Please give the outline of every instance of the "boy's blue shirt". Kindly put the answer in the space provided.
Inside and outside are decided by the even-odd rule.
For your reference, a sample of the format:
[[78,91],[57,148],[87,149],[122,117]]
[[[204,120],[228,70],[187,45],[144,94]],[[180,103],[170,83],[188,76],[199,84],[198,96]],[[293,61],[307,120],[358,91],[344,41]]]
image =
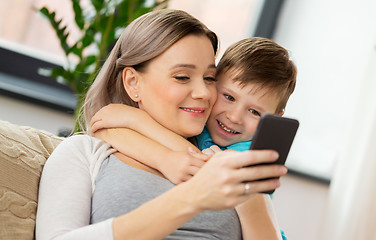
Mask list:
[[[212,145],[216,145],[213,141],[207,128],[205,124],[205,126],[202,132],[202,133],[197,136],[196,137],[198,147],[201,151],[204,149],[211,147]],[[249,150],[252,141],[248,141],[244,142],[241,142],[235,143],[226,147],[222,147],[217,145],[221,150],[232,149],[236,151],[244,151]],[[287,240],[287,238],[283,230],[281,230],[281,235],[283,240]],[[273,196],[273,194],[270,194],[271,199]]]
[[[206,126],[205,126],[201,134],[197,136],[196,137],[198,148],[201,150],[208,148],[213,145],[216,145],[213,141],[208,130]],[[251,144],[252,141],[248,141],[244,142],[241,142],[235,143],[226,147],[217,146],[221,148],[221,150],[232,149],[238,151],[244,151],[249,150],[249,148]]]

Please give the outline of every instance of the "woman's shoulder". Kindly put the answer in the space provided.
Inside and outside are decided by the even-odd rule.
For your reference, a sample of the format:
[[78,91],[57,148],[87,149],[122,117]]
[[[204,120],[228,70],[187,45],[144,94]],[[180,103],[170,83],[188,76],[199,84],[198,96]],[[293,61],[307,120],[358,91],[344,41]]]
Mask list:
[[83,144],[87,144],[91,142],[104,142],[94,137],[90,136],[86,134],[76,134],[71,136],[70,136],[64,139],[63,142],[63,143],[68,144],[77,144],[81,145]]
[[110,145],[99,139],[88,135],[73,135],[63,140],[59,145],[54,151],[52,155],[56,155],[65,156],[65,159],[68,160],[68,158],[72,159],[80,160],[90,165],[94,163],[98,160],[102,160],[107,157],[111,154],[116,151]]
[[66,147],[75,148],[87,151],[93,150],[97,150],[103,148],[103,149],[107,149],[111,147],[110,145],[99,139],[88,135],[82,134],[78,134],[80,135],[75,135],[65,138],[59,146],[60,147]]

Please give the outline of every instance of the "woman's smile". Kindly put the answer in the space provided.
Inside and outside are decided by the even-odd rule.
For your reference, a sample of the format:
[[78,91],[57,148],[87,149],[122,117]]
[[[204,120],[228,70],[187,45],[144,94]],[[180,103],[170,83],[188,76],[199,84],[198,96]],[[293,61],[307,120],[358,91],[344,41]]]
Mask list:
[[205,116],[205,114],[206,108],[194,107],[181,107],[179,108],[186,112],[192,115],[193,116],[197,117],[201,117]]

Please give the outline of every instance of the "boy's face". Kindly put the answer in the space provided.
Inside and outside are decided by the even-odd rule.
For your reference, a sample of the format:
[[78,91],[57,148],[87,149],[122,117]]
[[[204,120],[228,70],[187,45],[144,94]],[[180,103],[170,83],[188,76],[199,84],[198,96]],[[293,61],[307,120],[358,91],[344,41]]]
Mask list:
[[[244,85],[240,85],[239,82],[234,81],[234,77],[236,76],[236,72],[231,70],[220,74],[217,78],[218,79],[217,86],[217,100],[214,106],[207,122],[207,127],[214,142],[221,146],[227,146],[239,142],[248,141],[252,139],[259,121],[262,114],[267,113],[275,114],[280,99],[268,88],[259,88],[259,85],[252,83]],[[283,115],[282,111],[279,115]]]

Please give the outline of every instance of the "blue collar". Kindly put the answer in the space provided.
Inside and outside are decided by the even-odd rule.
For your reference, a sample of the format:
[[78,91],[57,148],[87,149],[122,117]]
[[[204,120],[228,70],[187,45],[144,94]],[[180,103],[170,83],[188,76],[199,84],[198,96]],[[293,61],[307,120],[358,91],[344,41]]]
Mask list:
[[[208,130],[206,126],[205,126],[201,134],[197,136],[196,136],[198,147],[201,150],[208,148],[213,145],[216,145],[213,141]],[[249,150],[250,144],[251,146],[251,141],[246,141],[248,142],[241,142],[235,143],[231,145],[225,147],[221,146],[219,146],[222,150],[231,149],[238,151],[244,151]]]

